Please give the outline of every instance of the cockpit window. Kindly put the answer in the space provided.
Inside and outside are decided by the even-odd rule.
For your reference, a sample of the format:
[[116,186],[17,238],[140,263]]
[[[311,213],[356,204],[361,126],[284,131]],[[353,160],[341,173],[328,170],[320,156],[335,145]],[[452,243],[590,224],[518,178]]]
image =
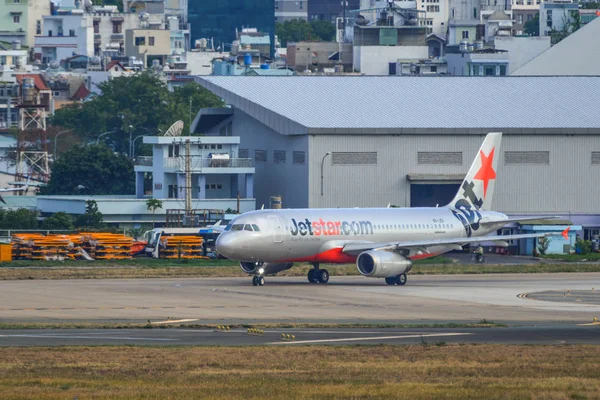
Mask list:
[[255,224],[252,225],[252,226],[255,232],[259,232],[260,231],[259,227]]
[[243,230],[244,225],[242,224],[235,224],[231,227],[231,231],[239,231]]
[[244,230],[247,231],[253,231],[252,226],[250,224],[246,224],[244,227]]
[[228,224],[225,228],[224,231],[228,231],[231,230],[232,224]]

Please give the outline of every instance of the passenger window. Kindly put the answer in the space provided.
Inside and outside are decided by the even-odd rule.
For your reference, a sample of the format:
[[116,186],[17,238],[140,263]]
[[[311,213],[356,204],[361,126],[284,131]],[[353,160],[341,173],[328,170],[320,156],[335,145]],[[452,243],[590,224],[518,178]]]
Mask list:
[[252,225],[252,226],[255,232],[259,232],[260,231],[259,227],[255,224]]
[[239,231],[243,230],[244,225],[242,224],[234,224],[231,229],[233,231]]

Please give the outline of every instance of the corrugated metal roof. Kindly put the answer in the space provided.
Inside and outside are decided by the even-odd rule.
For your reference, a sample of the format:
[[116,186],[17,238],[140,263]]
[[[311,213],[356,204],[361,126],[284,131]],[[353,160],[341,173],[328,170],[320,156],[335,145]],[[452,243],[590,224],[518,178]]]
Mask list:
[[259,45],[264,44],[266,45],[270,44],[270,37],[268,36],[256,36],[244,35],[240,35],[240,40],[241,44],[250,44]]
[[288,120],[296,123],[299,128],[292,134],[306,134],[310,128],[332,129],[383,129],[383,132],[366,131],[365,133],[391,133],[403,129],[479,129],[488,128],[525,129],[600,129],[600,116],[597,112],[597,99],[600,92],[600,77],[393,77],[351,76],[241,77],[211,76],[197,78],[198,82],[221,97],[228,103],[251,115],[276,130],[280,130],[282,121]]

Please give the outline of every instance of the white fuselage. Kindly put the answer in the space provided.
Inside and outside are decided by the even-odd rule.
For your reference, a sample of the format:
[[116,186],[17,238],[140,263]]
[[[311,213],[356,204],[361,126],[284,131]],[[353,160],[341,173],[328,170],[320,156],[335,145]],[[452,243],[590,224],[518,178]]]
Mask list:
[[[278,262],[348,263],[356,261],[356,255],[349,255],[342,252],[344,245],[351,243],[385,243],[390,242],[460,238],[477,237],[484,236],[498,228],[507,217],[503,214],[491,211],[456,210],[444,207],[440,208],[384,208],[263,210],[246,213],[234,219],[218,239],[216,244],[218,252],[231,259],[243,261]],[[456,246],[429,246],[427,253],[416,249],[406,255],[413,259],[431,257],[454,249]],[[500,222],[497,224],[486,224],[485,228],[479,225],[480,220]]]

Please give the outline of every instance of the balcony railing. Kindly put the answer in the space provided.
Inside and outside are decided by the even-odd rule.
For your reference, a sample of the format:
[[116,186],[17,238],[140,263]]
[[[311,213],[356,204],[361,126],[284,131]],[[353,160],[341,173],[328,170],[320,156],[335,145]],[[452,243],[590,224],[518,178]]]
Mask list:
[[[204,158],[196,156],[192,156],[190,162],[192,170],[196,171],[205,168],[254,168],[254,160],[247,158],[219,159],[214,159]],[[164,159],[163,164],[165,168],[173,168],[179,170],[183,170],[185,167],[185,157],[169,157]],[[153,158],[148,156],[138,156],[135,160],[135,165],[140,166],[153,166]]]

